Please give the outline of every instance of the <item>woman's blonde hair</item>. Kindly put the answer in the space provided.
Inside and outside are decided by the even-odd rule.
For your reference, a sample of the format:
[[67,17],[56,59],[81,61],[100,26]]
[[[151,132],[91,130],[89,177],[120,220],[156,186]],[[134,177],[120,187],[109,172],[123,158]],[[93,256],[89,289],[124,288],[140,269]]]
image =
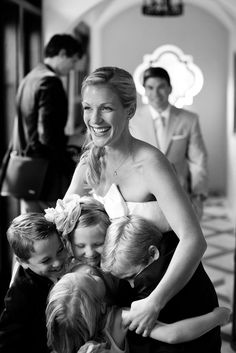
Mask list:
[[58,353],[76,353],[83,344],[91,339],[101,341],[102,335],[101,333],[103,328],[101,321],[103,315],[101,310],[103,301],[103,298],[99,297],[94,289],[93,282],[87,279],[92,277],[88,274],[68,273],[61,278],[54,286],[49,294],[46,312],[47,327],[48,345]]
[[[109,87],[116,93],[120,100],[123,107],[126,108],[130,108],[130,112],[129,119],[135,114],[137,102],[137,97],[135,84],[133,78],[131,74],[125,70],[117,67],[102,67],[97,69],[93,72],[83,81],[82,88],[82,98],[84,93],[85,88],[89,86],[100,85],[105,85]],[[94,188],[99,184],[101,171],[101,164],[100,159],[104,154],[104,147],[99,147],[95,146],[91,139],[90,135],[88,133],[84,148],[84,153],[82,156],[82,162],[84,157],[88,165],[87,174],[87,182],[90,187]]]
[[101,261],[101,266],[104,271],[110,272],[115,276],[119,277],[123,274],[125,269],[129,268],[130,266],[147,265],[150,259],[150,253],[149,249],[151,245],[155,245],[158,249],[162,236],[162,235],[155,225],[143,218],[133,215],[129,216],[116,219],[112,222],[107,231]]

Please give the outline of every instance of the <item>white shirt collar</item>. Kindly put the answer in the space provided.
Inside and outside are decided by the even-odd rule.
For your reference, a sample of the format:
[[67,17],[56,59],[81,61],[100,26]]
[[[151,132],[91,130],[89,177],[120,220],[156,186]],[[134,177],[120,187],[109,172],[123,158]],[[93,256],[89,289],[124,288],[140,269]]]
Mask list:
[[160,115],[165,118],[168,119],[169,119],[170,111],[170,103],[165,110],[161,112],[161,114],[150,105],[149,106],[150,112],[153,120],[154,120],[160,117]]

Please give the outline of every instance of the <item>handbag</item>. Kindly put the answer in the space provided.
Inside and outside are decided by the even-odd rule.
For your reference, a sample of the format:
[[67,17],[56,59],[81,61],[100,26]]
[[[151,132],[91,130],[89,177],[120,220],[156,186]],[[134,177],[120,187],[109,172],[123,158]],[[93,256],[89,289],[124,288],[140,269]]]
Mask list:
[[18,199],[35,200],[39,199],[42,188],[44,183],[44,179],[48,168],[48,160],[41,158],[33,158],[28,156],[22,155],[18,155],[16,151],[11,151],[3,182],[1,192],[1,196],[12,196]]
[[[26,143],[24,132],[22,119],[18,103],[13,133],[13,139],[3,159],[1,171],[1,196],[12,196],[18,199],[33,200],[39,200],[48,168],[49,160],[42,158],[34,157],[27,155],[31,142]],[[37,134],[37,130],[32,138]]]

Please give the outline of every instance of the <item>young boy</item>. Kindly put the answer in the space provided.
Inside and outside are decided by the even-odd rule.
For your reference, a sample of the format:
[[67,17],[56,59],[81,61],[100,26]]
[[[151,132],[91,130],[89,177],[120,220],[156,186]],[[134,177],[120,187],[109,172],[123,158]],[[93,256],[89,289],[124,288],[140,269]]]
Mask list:
[[[147,221],[137,216],[131,216],[114,220],[108,229],[102,255],[101,266],[103,270],[108,271],[119,278],[128,280],[133,287],[133,301],[147,297],[161,280],[167,269],[173,255],[174,250],[166,253],[162,257],[162,248],[168,240],[164,238],[161,242],[162,236],[156,227]],[[158,320],[166,323],[170,323],[188,318],[206,314],[218,306],[217,296],[214,288],[201,263],[191,278],[184,288],[171,299],[161,311]],[[177,352],[186,353],[220,353],[221,349],[220,327],[219,326],[198,338],[189,342],[177,344],[170,344],[143,337],[132,332],[128,333],[128,339],[130,346],[130,353],[137,353]]]
[[5,307],[0,318],[0,353],[14,353],[20,351],[27,353],[48,353],[46,330],[46,322],[45,313],[47,296],[53,284],[65,273],[67,266],[68,254],[66,250],[55,226],[52,222],[47,221],[43,214],[39,213],[27,213],[16,217],[12,222],[7,232],[8,241],[20,265],[5,298]]

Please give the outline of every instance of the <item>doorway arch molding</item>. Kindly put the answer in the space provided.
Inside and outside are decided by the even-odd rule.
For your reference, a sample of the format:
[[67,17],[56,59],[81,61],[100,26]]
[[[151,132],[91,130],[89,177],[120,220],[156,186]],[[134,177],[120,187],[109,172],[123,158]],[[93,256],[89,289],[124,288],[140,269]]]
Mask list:
[[[107,6],[96,20],[96,21],[91,28],[91,51],[93,55],[91,59],[91,72],[97,67],[102,66],[102,55],[101,51],[102,45],[101,46],[102,37],[101,33],[104,26],[119,14],[132,7],[137,7],[137,0],[133,0],[125,1],[116,0],[112,2],[108,2]],[[228,0],[217,0],[213,1],[209,0],[185,0],[185,3],[201,8],[212,16],[216,17],[218,21],[224,25],[230,34],[235,31],[235,27],[233,19],[233,16],[235,16],[236,19],[236,6],[232,4],[232,1]],[[231,17],[230,13],[234,15]]]

